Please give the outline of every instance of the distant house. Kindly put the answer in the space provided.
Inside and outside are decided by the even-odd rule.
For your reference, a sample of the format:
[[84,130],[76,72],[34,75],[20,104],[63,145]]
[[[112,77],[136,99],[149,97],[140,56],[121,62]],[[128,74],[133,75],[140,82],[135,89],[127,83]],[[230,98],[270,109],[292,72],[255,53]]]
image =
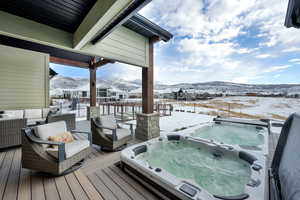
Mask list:
[[181,87],[178,91],[173,93],[174,95],[174,99],[179,100],[195,100],[196,98],[196,94],[194,89],[187,89],[183,90]]
[[[96,95],[97,99],[108,100],[116,101],[119,100],[128,98],[128,92],[124,90],[116,89],[118,88],[104,87],[98,86],[96,91]],[[89,85],[87,85],[85,86],[80,88],[72,89],[64,89],[62,92],[62,98],[67,99],[77,98],[84,99],[89,99],[90,95],[89,90]]]

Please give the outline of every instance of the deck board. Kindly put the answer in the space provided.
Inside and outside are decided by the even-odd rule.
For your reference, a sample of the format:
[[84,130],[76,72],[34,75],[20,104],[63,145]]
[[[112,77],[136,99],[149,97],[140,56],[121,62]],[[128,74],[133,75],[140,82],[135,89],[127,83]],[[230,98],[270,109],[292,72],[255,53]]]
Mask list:
[[74,172],[74,174],[77,179],[86,193],[88,195],[89,199],[93,200],[95,199],[99,200],[103,200],[102,196],[97,191],[93,186],[92,184],[84,174],[79,170],[78,170]]
[[15,150],[10,150],[5,156],[5,158],[2,164],[0,172],[0,195],[1,199],[3,198],[6,187],[7,182],[9,173],[12,163],[15,152]]
[[99,177],[93,174],[89,175],[88,176],[88,177],[91,182],[97,190],[100,193],[104,200],[117,200],[116,196],[109,190],[99,178]]
[[48,200],[60,200],[60,198],[56,185],[54,178],[52,178],[44,177],[43,182],[44,180],[44,185],[45,195],[47,199]]
[[74,198],[72,193],[70,189],[64,176],[60,176],[60,177],[55,178],[55,180],[60,198],[64,200],[73,200],[76,198]]
[[30,170],[24,169],[23,168],[20,172],[20,177],[18,191],[18,200],[31,200],[31,178],[30,174],[31,174]]
[[73,173],[71,173],[65,176],[65,177],[68,184],[76,200],[87,200],[89,199],[85,192],[78,181]]
[[31,188],[32,196],[32,200],[45,200],[45,195],[43,181],[43,177],[36,175],[35,172],[31,172]]
[[158,198],[152,193],[148,190],[145,190],[145,188],[137,182],[130,177],[117,167],[115,166],[110,166],[109,168],[116,174],[121,178],[129,185],[133,188],[146,199],[149,200],[157,200]]
[[3,196],[3,200],[17,199],[17,195],[19,182],[19,176],[21,164],[21,149],[17,149],[13,158],[13,161],[10,170],[8,177],[9,175],[9,177],[7,181],[6,188],[5,192]]
[[117,198],[117,199],[122,200],[130,200],[130,197],[121,189],[123,188],[118,187],[118,185],[109,177],[105,174],[103,170],[100,170],[95,173],[98,177],[98,178],[102,180],[102,181],[105,185]]
[[109,176],[109,177],[118,187],[123,189],[123,190],[131,199],[135,199],[146,200],[146,198],[139,193],[130,185],[126,182],[113,171],[109,168],[106,168],[103,170],[106,175]]

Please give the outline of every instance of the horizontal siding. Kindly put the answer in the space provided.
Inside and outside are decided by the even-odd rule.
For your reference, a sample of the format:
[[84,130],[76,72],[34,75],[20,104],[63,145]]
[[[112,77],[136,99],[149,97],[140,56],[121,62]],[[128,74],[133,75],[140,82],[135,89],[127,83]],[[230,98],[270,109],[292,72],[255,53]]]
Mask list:
[[[80,49],[73,49],[73,34],[42,24],[1,11],[0,12],[0,34],[24,40],[59,48],[62,49],[92,56],[98,56],[137,66],[148,67],[149,63],[148,57],[149,53],[148,48],[149,42],[147,38],[123,26],[117,28],[104,39],[95,45],[89,44]],[[39,63],[43,57],[38,57],[33,61],[30,56],[29,58],[23,57],[25,66],[28,63]],[[20,56],[26,54],[26,52],[19,52]],[[1,52],[2,56],[10,52]],[[11,57],[12,61],[15,58]]]
[[144,67],[148,67],[149,63],[148,60],[149,56],[148,47],[148,38],[136,33],[125,27],[121,26],[114,30],[110,35],[105,38],[100,42],[94,45],[90,44],[87,45],[81,50],[87,53],[92,53],[103,56],[103,57],[126,63]]
[[49,62],[49,56],[46,54],[15,48],[0,45],[0,61],[1,59],[0,68],[0,110],[13,109],[20,109],[37,108],[48,107],[49,101],[49,88],[48,84],[49,68],[48,66]]

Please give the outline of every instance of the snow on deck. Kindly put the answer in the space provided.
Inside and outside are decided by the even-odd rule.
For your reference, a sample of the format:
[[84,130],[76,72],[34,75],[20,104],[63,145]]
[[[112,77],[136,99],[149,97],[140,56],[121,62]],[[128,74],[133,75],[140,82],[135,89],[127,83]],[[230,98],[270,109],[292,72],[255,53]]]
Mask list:
[[[212,116],[205,115],[193,113],[177,112],[172,112],[172,114],[173,115],[169,116],[160,117],[160,126],[161,134],[163,134],[175,131],[176,130],[188,127],[190,127],[205,123],[210,122],[212,121],[214,117]],[[130,121],[129,123],[136,125],[136,120],[132,120],[134,121]]]

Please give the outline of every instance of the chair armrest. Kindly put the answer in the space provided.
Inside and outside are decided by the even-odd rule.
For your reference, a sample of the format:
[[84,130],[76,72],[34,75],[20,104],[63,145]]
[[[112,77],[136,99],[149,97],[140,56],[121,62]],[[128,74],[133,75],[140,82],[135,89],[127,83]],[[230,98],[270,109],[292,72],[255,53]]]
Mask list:
[[88,135],[88,141],[89,139],[91,146],[92,144],[92,136],[91,132],[76,130],[72,130],[71,132],[72,134],[77,133],[84,134]]
[[37,137],[32,134],[32,129],[30,128],[23,128],[22,131],[24,133],[28,140],[34,143],[39,144],[44,144],[58,146],[58,154],[59,162],[65,160],[65,143],[61,142],[56,142],[43,140]]
[[131,135],[133,135],[133,124],[132,123],[124,122],[118,122],[122,124],[129,125],[130,127]]
[[107,127],[100,125],[97,123],[96,123],[94,119],[92,119],[94,124],[97,128],[107,129],[110,130],[116,130],[113,128]]
[[77,133],[90,134],[90,132],[77,130],[72,130],[71,133]]
[[117,141],[117,136],[116,131],[117,133],[117,128],[112,128],[103,126],[98,124],[95,120],[95,119],[92,118],[92,120],[91,118],[92,122],[96,127],[97,128],[102,129],[106,129],[112,131],[112,139],[113,141]]

